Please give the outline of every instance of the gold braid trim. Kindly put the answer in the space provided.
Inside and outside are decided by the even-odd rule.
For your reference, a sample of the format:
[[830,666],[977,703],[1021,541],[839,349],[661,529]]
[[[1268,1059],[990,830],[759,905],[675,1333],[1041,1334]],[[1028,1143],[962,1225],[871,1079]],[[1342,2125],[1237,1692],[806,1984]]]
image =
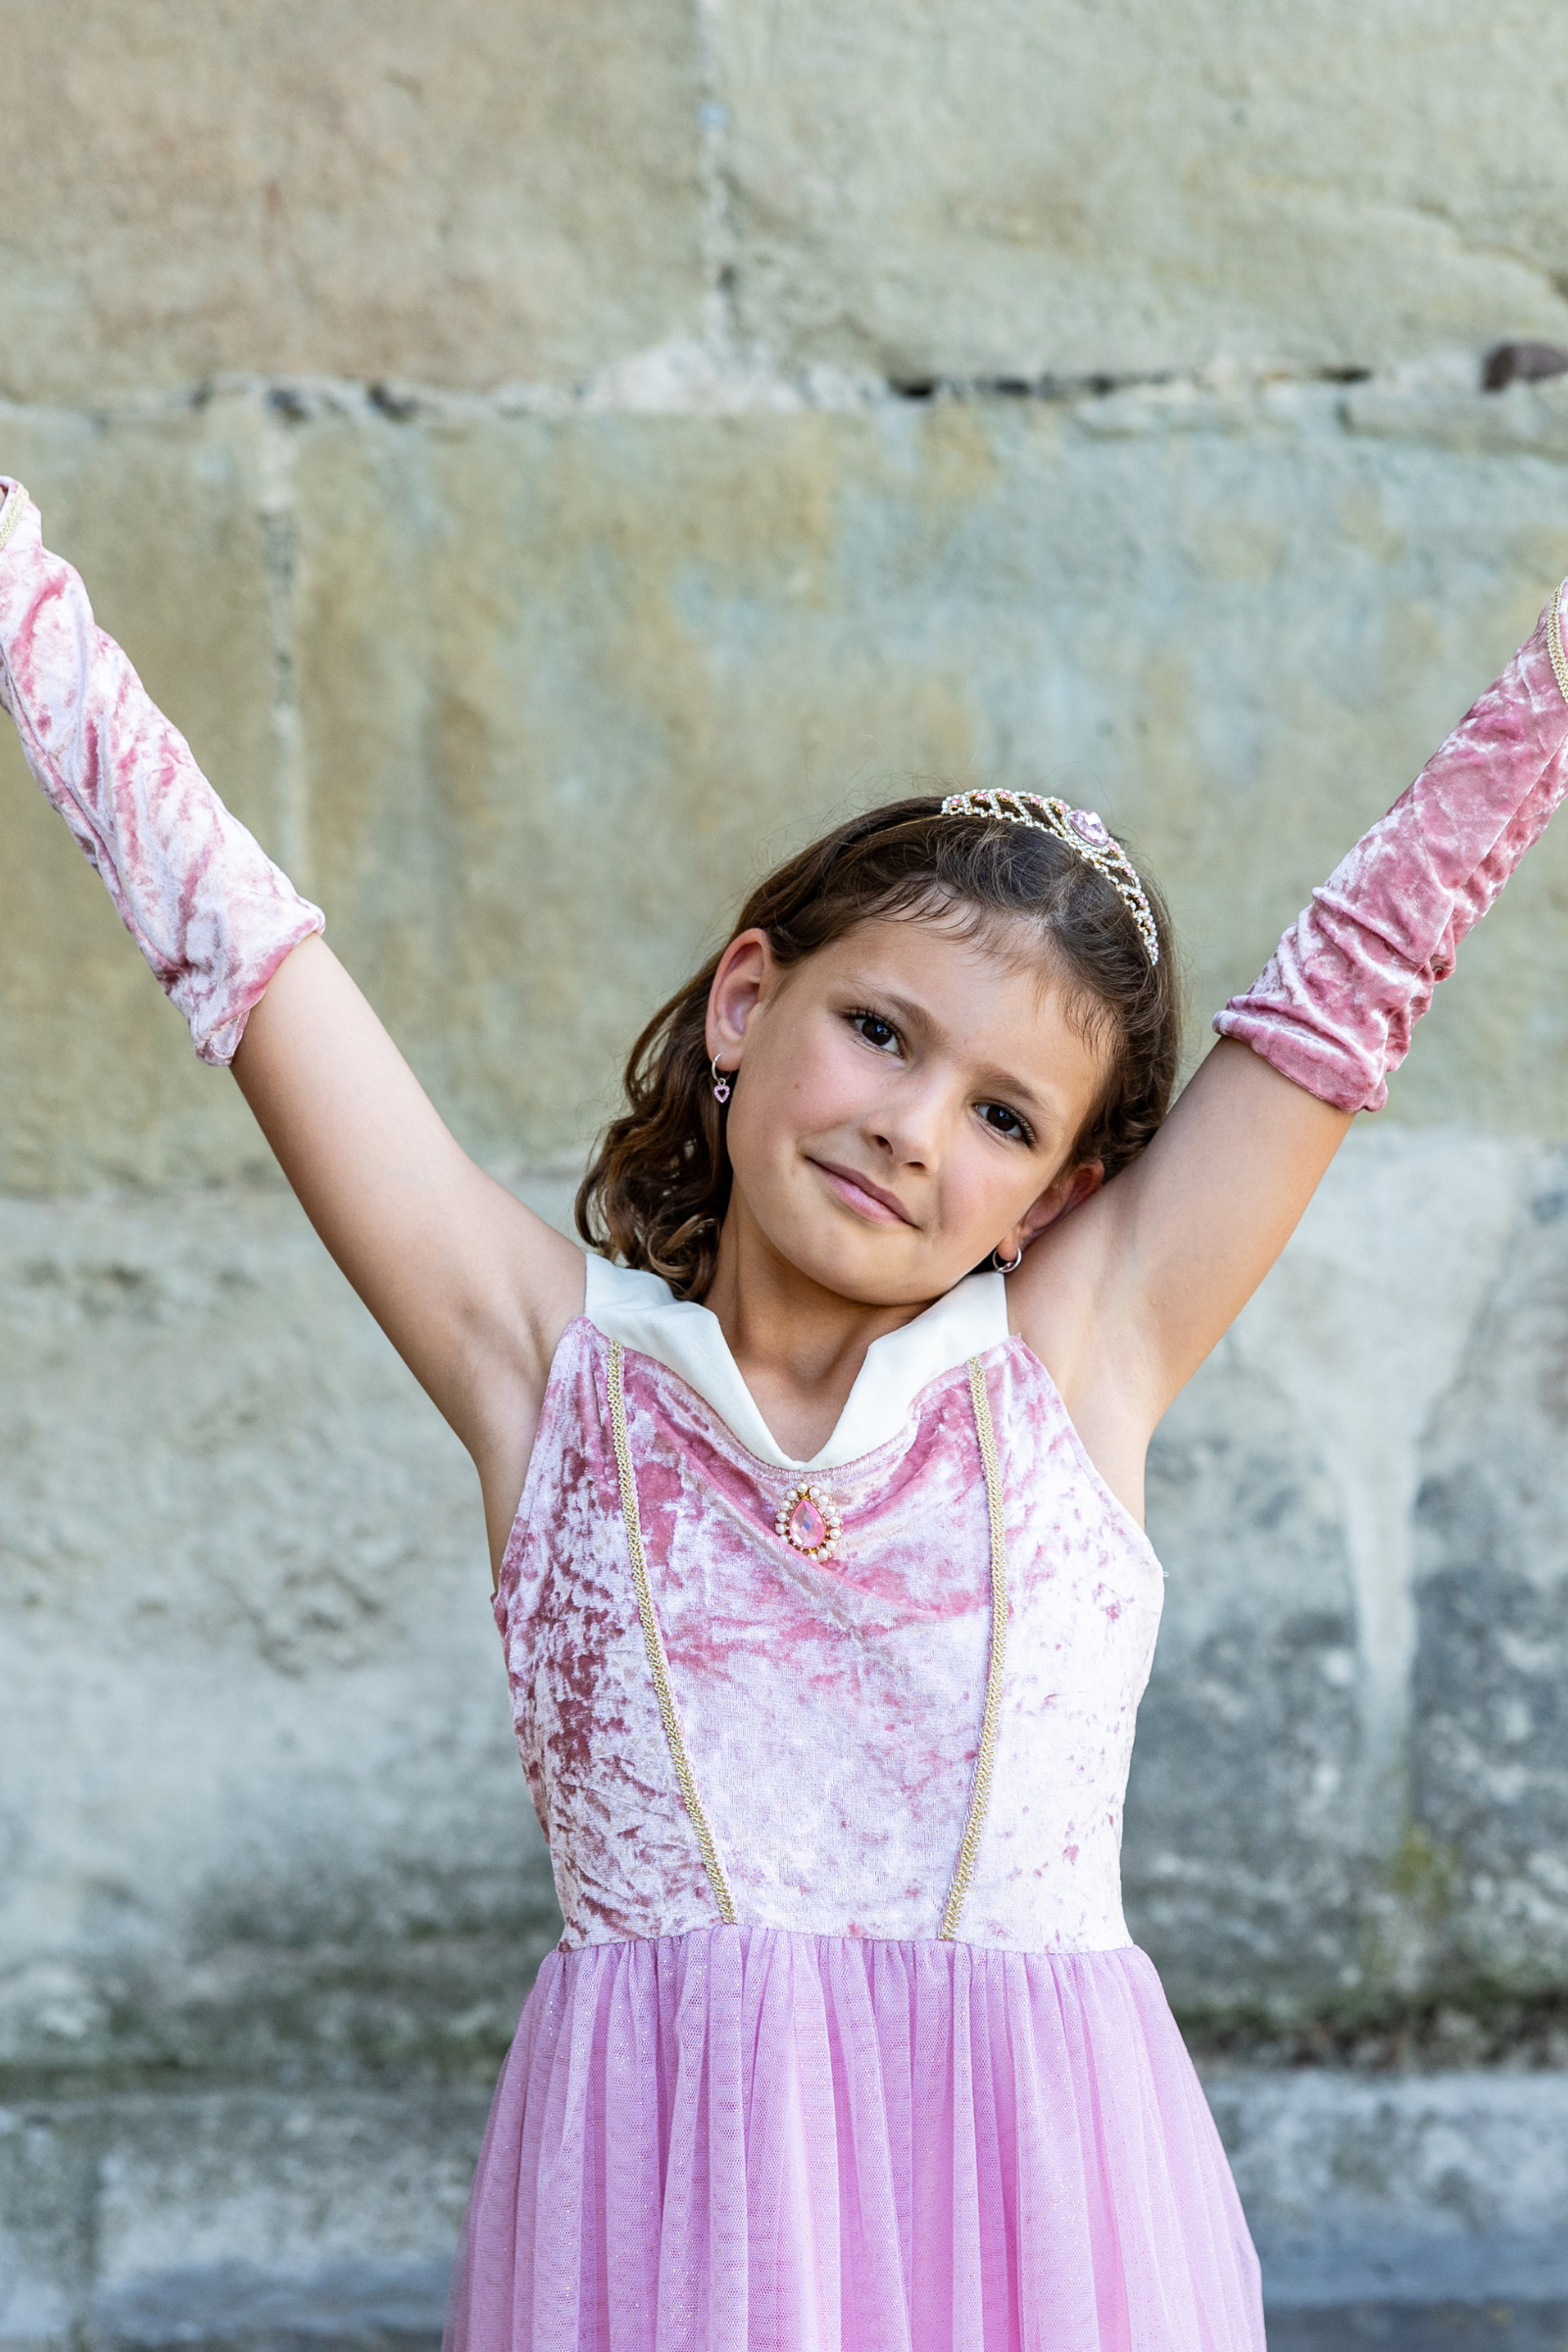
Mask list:
[[3,513],[0,516],[0,549],[4,548],[18,525],[29,503],[28,493],[21,483],[17,481],[8,495]]
[[1561,626],[1561,607],[1564,593],[1568,590],[1568,580],[1564,582],[1551,600],[1547,627],[1548,647],[1556,678],[1565,703],[1568,703],[1568,662],[1565,658]]
[[613,1341],[611,1349],[609,1388],[612,1436],[617,1468],[620,1503],[629,1548],[641,1627],[665,1737],[679,1787],[720,1919],[730,1926],[738,1922],[715,1841],[700,1799],[673,1698],[666,1656],[655,1610],[643,1544],[638,1501],[625,1416],[621,1343]]
[[992,1788],[1002,1707],[1009,1603],[1007,1588],[1002,1473],[984,1372],[979,1356],[968,1360],[969,1388],[984,1470],[990,1534],[991,1608],[990,1658],[980,1742],[969,1807],[957,1861],[939,1931],[939,1939],[956,1940],[963,1906],[973,1880]]
[[[991,1627],[989,1668],[977,1762],[959,1853],[939,1928],[940,1939],[956,1940],[963,1906],[973,1879],[993,1785],[1003,1698],[1008,1609],[1003,1484],[1000,1459],[981,1358],[973,1357],[967,1363],[970,1395],[984,1470],[990,1537]],[[620,1501],[646,1652],[673,1769],[719,1916],[725,1924],[737,1925],[737,1916],[715,1841],[700,1797],[673,1697],[666,1655],[655,1610],[642,1535],[640,1513],[626,1422],[621,1343],[611,1345],[609,1397]]]

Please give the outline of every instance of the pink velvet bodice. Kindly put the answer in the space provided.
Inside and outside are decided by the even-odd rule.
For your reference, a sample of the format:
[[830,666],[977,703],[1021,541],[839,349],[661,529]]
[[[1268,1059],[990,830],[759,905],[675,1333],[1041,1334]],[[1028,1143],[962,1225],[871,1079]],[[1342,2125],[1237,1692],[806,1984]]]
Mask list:
[[[899,1435],[820,1478],[843,1515],[839,1556],[816,1563],[773,1530],[793,1474],[747,1451],[702,1396],[663,1364],[628,1348],[623,1359],[627,1422],[652,1590],[687,1750],[741,1925],[911,1941],[935,1938],[964,1828],[981,1730],[992,1621],[987,1502],[967,1372],[959,1363],[920,1391]],[[1119,1885],[1120,1822],[1137,1707],[1150,1668],[1162,1598],[1162,1573],[1146,1538],[1094,1472],[1048,1373],[1021,1340],[1010,1339],[981,1358],[1003,1470],[1010,1609],[995,1781],[960,1932],[963,1941],[1027,1951],[1097,1951],[1127,1945]],[[646,1652],[619,1498],[608,1397],[609,1341],[583,1317],[562,1339],[497,1597],[519,1749],[553,1858],[568,1948],[713,1927],[718,1913],[681,1797]]]

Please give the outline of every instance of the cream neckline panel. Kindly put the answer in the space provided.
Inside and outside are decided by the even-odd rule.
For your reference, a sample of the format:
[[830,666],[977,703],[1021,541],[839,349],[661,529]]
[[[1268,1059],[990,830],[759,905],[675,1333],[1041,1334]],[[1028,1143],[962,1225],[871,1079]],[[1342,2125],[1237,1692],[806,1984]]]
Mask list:
[[1000,1273],[971,1274],[912,1321],[871,1344],[831,1438],[809,1460],[791,1458],[776,1443],[741,1375],[715,1315],[704,1305],[675,1299],[666,1282],[652,1273],[619,1268],[591,1253],[586,1256],[585,1316],[604,1337],[659,1360],[697,1392],[752,1454],[778,1467],[799,1472],[828,1470],[860,1458],[895,1437],[905,1425],[914,1399],[934,1379],[1008,1338],[1005,1285]]

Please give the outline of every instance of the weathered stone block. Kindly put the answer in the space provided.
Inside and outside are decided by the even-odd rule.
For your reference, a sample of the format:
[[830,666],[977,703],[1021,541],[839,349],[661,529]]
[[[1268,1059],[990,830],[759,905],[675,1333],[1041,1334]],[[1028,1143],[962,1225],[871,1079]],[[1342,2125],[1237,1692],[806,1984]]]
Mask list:
[[472,1469],[281,1193],[8,1206],[0,1214],[0,1458],[6,1466],[0,1587],[0,2060],[13,2082],[168,2070],[240,2079],[490,2078],[538,1952],[559,1933],[543,1853],[512,1741]]
[[396,377],[466,387],[580,370],[698,324],[701,297],[695,29],[681,0],[588,0],[566,13],[547,0],[500,9],[479,0],[430,7],[291,0],[262,13],[239,5],[121,9],[103,0],[60,14],[9,0],[0,15],[8,86],[17,96],[0,169],[0,386],[16,399],[91,401],[238,370]]
[[1332,2001],[1360,1968],[1360,1895],[1366,1867],[1361,1727],[1356,1701],[1356,1621],[1342,1491],[1277,1383],[1230,1347],[1199,1376],[1158,1432],[1149,1470],[1149,1528],[1168,1574],[1166,1605],[1153,1674],[1141,1710],[1123,1853],[1128,1916],[1134,1938],[1156,1956],[1171,2000],[1199,2017],[1270,2002]]
[[8,2352],[160,2352],[178,2345],[216,2352],[270,2352],[324,2343],[373,2352],[439,2344],[449,2269],[488,2106],[488,2090],[425,2090],[405,2085],[398,2090],[178,2091],[0,2107],[0,2344]]
[[7,2352],[61,2352],[77,2337],[89,2294],[97,2183],[96,2153],[91,2137],[57,2113],[0,2106],[0,2346]]
[[1568,1970],[1568,1501],[1561,1475],[1568,1422],[1568,1170],[1559,1157],[1541,1167],[1457,1378],[1429,1436],[1417,1516],[1419,1644],[1415,1661],[1411,1804],[1431,1848],[1430,1931],[1437,1966],[1510,1979],[1561,1981]]
[[486,2101],[473,2093],[358,2093],[332,2096],[247,2094],[118,2101],[101,2126],[102,2188],[97,2213],[94,2334],[101,2345],[157,2343],[196,2335],[263,2344],[325,2332],[374,2341],[439,2327],[444,2287],[477,2152]]
[[735,0],[714,16],[744,325],[786,355],[857,362],[904,378],[1157,372],[1240,358],[1317,368],[1377,366],[1450,344],[1479,347],[1509,333],[1568,341],[1568,175],[1559,135],[1565,84],[1554,16],[1545,0],[1449,0],[1414,19],[1329,0],[1288,11],[1122,0],[1110,9],[995,0],[958,17],[933,0],[844,10],[822,0],[781,11],[762,0]]
[[[1402,2306],[1560,2303],[1568,2293],[1568,2079],[1559,2073],[1529,2077],[1457,2073],[1371,2082],[1304,2069],[1297,2074],[1221,2076],[1206,2084],[1261,2259],[1271,2327],[1275,2314],[1341,2309],[1341,2331],[1323,2342],[1358,2340],[1344,2324],[1348,2304]],[[1436,2315],[1428,2333],[1368,2326],[1364,2340],[1426,2344],[1465,2339],[1462,2308],[1445,2325]],[[1477,2327],[1477,2340],[1508,2342],[1508,2312],[1494,2310]],[[1529,2346],[1553,2339],[1525,2333]]]
[[[1542,1398],[1564,1318],[1550,1221],[1562,1200],[1562,1170],[1531,1145],[1379,1120],[1354,1128],[1275,1271],[1159,1429],[1151,1457],[1149,1528],[1169,1573],[1166,1614],[1134,1757],[1125,1853],[1130,1922],[1201,2034],[1261,2007],[1287,2022],[1306,2010],[1366,2026],[1433,1990],[1481,2010],[1427,2020],[1426,2040],[1506,2041],[1507,2025],[1483,1981],[1533,1959],[1535,1984],[1560,1984],[1568,1968],[1560,1905],[1550,1901],[1564,1816],[1550,1691],[1568,1628],[1550,1520],[1559,1437]],[[1535,2042],[1555,2047],[1544,2015]]]

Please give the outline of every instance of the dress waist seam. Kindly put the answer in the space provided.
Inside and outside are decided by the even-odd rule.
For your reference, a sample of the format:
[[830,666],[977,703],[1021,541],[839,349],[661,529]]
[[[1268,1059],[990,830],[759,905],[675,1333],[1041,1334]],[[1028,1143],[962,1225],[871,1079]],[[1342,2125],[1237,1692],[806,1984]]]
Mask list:
[[614,1950],[740,1936],[766,1936],[803,1943],[843,1945],[857,1948],[891,1947],[903,1950],[955,1949],[1030,1959],[1060,1960],[1105,1957],[1142,1951],[1130,1936],[1115,1944],[1031,1945],[987,1941],[971,1936],[942,1936],[935,1933],[917,1936],[874,1936],[816,1929],[784,1927],[764,1921],[714,1921],[662,1934],[612,1936],[569,1943],[564,1939],[553,1948],[551,1956],[569,1957],[582,1952]]

